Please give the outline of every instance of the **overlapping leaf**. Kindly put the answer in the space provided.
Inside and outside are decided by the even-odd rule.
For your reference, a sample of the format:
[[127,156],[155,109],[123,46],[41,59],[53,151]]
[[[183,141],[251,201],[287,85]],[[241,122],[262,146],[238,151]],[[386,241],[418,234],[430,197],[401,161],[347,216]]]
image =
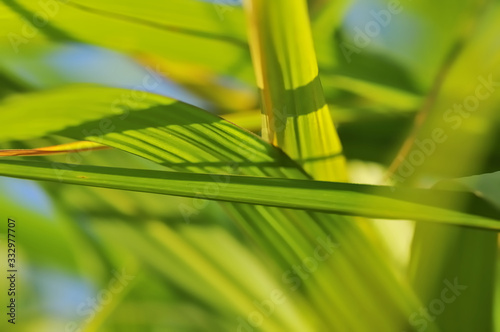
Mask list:
[[[52,92],[32,94],[28,97],[8,98],[0,108],[0,120],[16,118],[16,114],[33,115],[32,127],[27,130],[20,124],[11,127],[3,136],[2,140],[27,138],[52,133],[74,138],[94,141],[132,153],[178,171],[243,174],[248,175],[308,179],[307,175],[279,150],[266,143],[256,136],[201,110],[163,97],[124,90],[86,86],[67,88]],[[317,240],[330,238],[347,249],[338,253],[333,260],[324,263],[320,271],[313,275],[315,282],[304,283],[300,293],[321,310],[316,316],[308,316],[302,319],[313,327],[322,329],[332,325],[345,326],[355,326],[360,330],[367,330],[375,322],[381,326],[403,326],[407,323],[404,317],[418,306],[408,289],[398,281],[385,265],[376,263],[382,261],[379,251],[362,246],[365,240],[361,232],[345,232],[351,226],[340,217],[301,211],[290,212],[286,210],[238,204],[228,208],[240,217],[238,222],[252,238],[273,257],[273,261],[285,271],[312,253],[317,246]],[[372,316],[372,320],[358,321],[354,312],[347,310],[345,300],[354,297],[353,301],[370,301],[365,310],[394,315],[392,321],[380,319],[379,314]],[[63,175],[71,169],[62,164],[55,164],[58,174]],[[381,288],[387,290],[382,306],[374,305],[381,302],[377,295]],[[366,262],[370,262],[368,268],[374,273],[368,278],[358,272],[366,269]],[[332,307],[338,312],[338,316],[328,315]],[[343,266],[344,274],[335,274],[339,266]],[[316,224],[319,219],[326,226],[328,231]],[[363,263],[355,258],[359,255],[365,256]],[[360,292],[360,282],[367,287]],[[353,251],[352,244],[357,244],[358,249]],[[224,180],[214,179],[216,183]]]

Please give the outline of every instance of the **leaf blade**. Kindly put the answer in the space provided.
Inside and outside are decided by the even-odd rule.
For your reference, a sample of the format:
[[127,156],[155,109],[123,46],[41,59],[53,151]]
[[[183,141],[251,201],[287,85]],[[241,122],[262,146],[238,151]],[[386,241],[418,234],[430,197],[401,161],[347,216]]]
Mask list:
[[[188,197],[202,197],[206,199],[298,209],[303,209],[324,212],[366,216],[380,218],[403,219],[413,219],[427,221],[438,221],[458,225],[500,230],[500,222],[463,214],[453,211],[401,201],[390,197],[390,189],[373,186],[289,179],[249,177],[241,176],[185,173],[90,166],[64,164],[65,170],[58,174],[51,163],[1,160],[0,165],[0,175],[37,180],[59,181],[70,184],[76,184],[118,189]],[[227,177],[227,182],[220,186],[218,194],[214,196],[201,192],[200,188],[214,183],[214,176]],[[366,193],[372,187],[376,189],[385,189],[385,197]],[[428,194],[433,193],[432,189],[422,191]]]
[[338,180],[345,181],[347,176],[341,144],[333,124],[329,110],[324,97],[320,81],[307,10],[306,2],[301,0],[285,1],[274,1],[252,0],[246,2],[249,25],[250,46],[257,79],[257,84],[261,92],[261,104],[263,115],[263,137],[285,151],[293,159],[303,166],[305,170],[316,178],[324,180]]

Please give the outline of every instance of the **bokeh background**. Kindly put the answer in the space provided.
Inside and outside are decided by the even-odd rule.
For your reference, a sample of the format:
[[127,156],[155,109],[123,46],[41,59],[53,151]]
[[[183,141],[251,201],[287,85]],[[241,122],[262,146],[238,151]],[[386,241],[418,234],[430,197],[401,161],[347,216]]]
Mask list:
[[[11,326],[5,319],[3,300],[0,330],[29,332],[122,331],[236,331],[238,323],[237,317],[228,317],[223,310],[232,306],[215,290],[222,289],[210,266],[235,270],[245,277],[247,287],[262,285],[264,297],[275,285],[268,276],[274,262],[256,248],[216,202],[22,180],[1,177],[0,181],[1,267],[5,270],[7,218],[16,219],[18,273],[18,324]],[[499,122],[500,97],[500,1],[475,0],[444,1],[309,0],[309,11],[323,88],[348,159],[353,182],[407,185],[429,187],[441,180],[500,170]],[[0,99],[75,83],[90,83],[153,92],[193,104],[221,116],[258,134],[261,130],[258,97],[246,35],[245,16],[239,1],[225,0],[201,2],[195,0],[137,1],[52,1],[4,0],[0,5]],[[433,129],[442,127],[447,137],[422,164],[396,168],[389,179],[385,175],[415,123],[416,113],[426,115],[416,136],[421,141],[431,137]],[[390,257],[403,272],[407,268],[414,223],[380,220],[377,224]],[[105,150],[79,154],[30,158],[81,164],[159,169],[155,164],[119,151]],[[1,142],[0,148],[33,148],[70,142],[60,136],[20,142]],[[493,82],[486,88],[490,94],[475,107],[453,111],[454,104],[463,104],[485,80]],[[496,290],[496,331],[500,331],[500,290]],[[6,279],[1,278],[0,293],[5,297]],[[500,192],[495,186],[492,196]]]

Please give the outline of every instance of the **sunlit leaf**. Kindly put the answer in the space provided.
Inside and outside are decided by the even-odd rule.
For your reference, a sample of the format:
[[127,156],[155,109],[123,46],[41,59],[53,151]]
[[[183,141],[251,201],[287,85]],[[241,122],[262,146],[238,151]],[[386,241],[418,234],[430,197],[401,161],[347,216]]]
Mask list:
[[[391,195],[389,188],[379,188],[367,186],[302,180],[240,177],[226,175],[227,181],[218,191],[218,195],[206,195],[205,199],[211,199],[234,202],[335,213],[358,215],[378,218],[409,219],[441,222],[465,226],[470,226],[495,230],[500,230],[500,222],[406,202],[397,199],[398,195]],[[64,165],[67,170],[60,172],[49,163],[2,160],[0,164],[0,174],[9,176],[39,180],[59,181],[70,184],[76,184],[126,190],[192,197],[203,195],[199,188],[205,188],[213,184],[213,179],[224,175],[199,174],[114,168]],[[444,193],[427,192],[424,190],[416,193],[437,196]],[[378,190],[385,195],[377,196],[369,192]]]

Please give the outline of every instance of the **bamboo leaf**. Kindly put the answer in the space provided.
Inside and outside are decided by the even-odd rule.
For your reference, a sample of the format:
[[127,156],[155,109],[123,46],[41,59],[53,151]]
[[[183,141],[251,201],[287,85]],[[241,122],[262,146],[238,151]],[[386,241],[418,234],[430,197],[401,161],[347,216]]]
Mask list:
[[[57,1],[44,3],[23,0],[19,1],[7,0],[0,4],[0,11],[5,12],[5,17],[0,24],[1,30],[9,32],[0,47],[3,53],[15,55],[27,48],[32,48],[48,42],[72,42],[93,44],[131,54],[155,54],[169,60],[190,63],[208,68],[220,75],[234,76],[251,83],[253,80],[241,8],[235,7],[227,8],[222,19],[218,11],[219,7],[211,3],[192,0],[157,1],[151,0],[144,2],[127,1],[126,5],[118,1],[101,2],[97,1]],[[33,18],[37,12],[47,13],[48,21],[41,29],[36,28]],[[23,35],[23,29],[36,32],[29,35],[30,39]]]
[[[460,118],[461,124],[450,128],[442,114],[442,110],[453,105],[455,101],[475,96],[473,91],[478,88],[478,74],[481,81],[486,77],[499,77],[500,50],[495,33],[500,27],[499,15],[500,7],[498,2],[469,1],[462,4],[467,10],[454,9],[455,13],[448,18],[457,19],[459,29],[450,31],[454,37],[445,41],[441,47],[455,43],[458,47],[447,51],[453,56],[444,59],[439,71],[443,77],[442,82],[436,81],[439,88],[428,107],[428,116],[423,112],[418,115],[421,119],[425,119],[420,127],[415,130],[414,144],[427,135],[431,131],[442,126],[445,130],[447,137],[446,143],[441,145],[407,180],[422,179],[430,174],[436,178],[456,178],[484,172],[497,166],[489,153],[495,149],[492,144],[497,141],[498,128],[495,121],[500,100],[498,93],[494,93],[480,104],[479,111],[466,113],[466,117]],[[494,290],[499,280],[495,274],[498,263],[498,236],[489,232],[441,225],[421,223],[416,225],[412,247],[412,256],[409,268],[411,281],[416,292],[424,303],[428,303],[441,294],[444,280],[458,279],[461,285],[467,285],[467,290],[434,321],[444,331],[467,331],[471,330],[492,331],[495,317],[494,302]],[[445,202],[452,208],[461,202]],[[439,23],[447,27],[442,19],[438,19]],[[439,13],[434,13],[436,19]]]
[[[88,140],[127,151],[160,163],[175,170],[219,173],[236,171],[244,174],[265,176],[307,178],[297,165],[278,149],[274,148],[253,134],[245,131],[222,119],[197,108],[168,98],[144,92],[84,85],[67,87],[50,91],[16,96],[6,99],[0,106],[0,123],[11,123],[0,134],[0,141],[21,140],[56,134],[79,140]],[[26,123],[17,120],[30,117],[30,121]]]
[[446,188],[452,190],[456,190],[469,191],[474,193],[480,197],[494,205],[500,209],[500,172],[495,172],[450,180],[444,180],[437,183],[435,187],[440,188]]
[[[54,168],[51,163],[1,160],[0,165],[0,175],[37,180],[60,181],[65,183],[144,192],[190,197],[202,197],[207,199],[307,210],[365,216],[377,218],[408,219],[437,222],[495,230],[500,230],[500,222],[490,219],[405,201],[397,199],[399,193],[393,195],[390,188],[362,185],[301,180],[251,177],[223,175],[170,172],[76,165],[66,164],[62,172]],[[227,177],[227,182],[219,186],[217,195],[209,195],[201,189],[214,185],[214,178],[223,176]],[[437,196],[444,196],[445,192],[426,190],[419,190],[418,194]],[[380,195],[370,194],[370,190],[377,190]]]
[[298,0],[287,1],[281,0],[273,1],[251,0],[246,2],[250,34],[250,44],[257,80],[257,84],[261,92],[261,104],[263,115],[263,137],[282,149],[293,159],[299,162],[307,172],[316,178],[326,180],[346,180],[346,173],[341,145],[332,121],[329,110],[324,98],[319,76],[307,11],[306,1]]
[[[224,174],[241,174],[253,176],[298,179],[309,179],[308,175],[284,153],[261,139],[215,116],[194,107],[166,98],[146,93],[125,90],[86,86],[79,86],[15,98],[9,98],[0,108],[0,121],[10,117],[14,120],[3,138],[30,137],[52,133],[80,140],[89,140],[110,146],[139,156],[177,171],[188,172]],[[291,211],[284,209],[244,204],[233,204],[228,207],[237,222],[261,248],[265,250],[284,272],[301,261],[317,248],[316,238],[330,238],[345,248],[313,276],[315,282],[306,283],[299,293],[320,310],[313,315],[306,315],[312,330],[324,330],[331,326],[337,326],[340,331],[351,328],[361,331],[369,331],[374,324],[388,330],[408,325],[406,317],[420,305],[408,287],[397,279],[377,248],[367,242],[366,236],[349,220],[344,217],[309,211]],[[363,308],[366,319],[361,322],[355,313],[349,310],[346,301],[354,305],[361,301],[366,304]],[[15,117],[23,114],[31,116],[35,125],[28,131]],[[64,175],[69,166],[55,163],[58,173]],[[224,177],[216,178],[211,181],[224,184]],[[384,291],[387,296],[382,299],[377,295]],[[370,277],[359,271],[370,271]],[[343,274],[336,273],[341,266]],[[339,315],[330,315],[331,310]],[[365,259],[359,260],[361,254]]]

